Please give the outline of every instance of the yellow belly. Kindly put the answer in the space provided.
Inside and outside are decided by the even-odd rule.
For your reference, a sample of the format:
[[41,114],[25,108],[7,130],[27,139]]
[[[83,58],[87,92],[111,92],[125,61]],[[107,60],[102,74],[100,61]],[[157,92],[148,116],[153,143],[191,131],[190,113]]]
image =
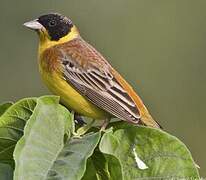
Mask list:
[[63,104],[71,110],[73,110],[77,113],[84,116],[90,117],[97,120],[97,119],[101,120],[107,118],[111,116],[110,114],[102,110],[93,104],[80,94],[71,86],[65,81],[61,78],[59,74],[56,72],[51,73],[43,72],[40,70],[41,75],[43,80],[51,92],[55,94],[56,95],[60,96],[60,99]]

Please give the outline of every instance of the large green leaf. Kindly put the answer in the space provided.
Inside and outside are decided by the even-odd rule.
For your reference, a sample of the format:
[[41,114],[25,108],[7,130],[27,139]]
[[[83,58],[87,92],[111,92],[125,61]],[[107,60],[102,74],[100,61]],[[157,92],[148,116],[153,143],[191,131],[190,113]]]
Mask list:
[[66,123],[70,123],[70,114],[63,106],[59,105],[59,98],[52,96],[45,96],[37,99],[37,104],[30,119],[26,125],[24,131],[24,135],[18,142],[15,149],[14,154],[15,164],[16,164],[14,176],[16,180],[31,179],[44,179],[60,151],[63,147],[64,143],[63,142],[66,129]]
[[0,163],[0,180],[12,180],[13,178],[13,169],[9,166],[11,165]]
[[31,117],[25,127],[24,136],[20,139],[15,148],[14,157],[16,164],[14,175],[14,180],[33,180],[56,179],[80,179],[83,175],[86,168],[86,160],[92,153],[99,141],[100,137],[100,133],[95,133],[86,135],[82,138],[70,137],[70,133],[66,133],[68,134],[68,138],[64,146],[65,135],[66,132],[72,132],[74,130],[72,128],[73,120],[68,110],[59,104],[59,98],[53,97],[42,97],[37,100],[37,104]]
[[107,131],[103,136],[101,140],[99,148],[100,148],[101,152],[112,155],[119,159],[120,163],[121,163],[123,176],[125,180],[142,179],[180,179],[199,178],[198,172],[196,168],[193,160],[190,153],[184,144],[174,137],[160,130],[144,127],[137,127],[130,125],[128,125],[114,131]]
[[5,163],[9,163],[10,165],[14,166],[13,157],[13,151],[16,144],[23,134],[23,130],[26,122],[30,117],[36,104],[36,98],[26,98],[28,99],[23,99],[14,104],[15,105],[10,106],[0,118],[0,162]]
[[10,102],[6,102],[1,104],[0,105],[0,116],[14,103]]

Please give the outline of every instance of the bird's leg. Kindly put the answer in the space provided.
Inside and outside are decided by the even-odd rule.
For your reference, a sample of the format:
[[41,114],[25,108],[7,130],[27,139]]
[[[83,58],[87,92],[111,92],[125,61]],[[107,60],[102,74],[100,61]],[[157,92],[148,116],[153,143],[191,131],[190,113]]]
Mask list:
[[91,122],[86,125],[82,127],[77,130],[77,135],[80,136],[84,134],[91,128],[95,121],[94,118]]
[[108,119],[105,119],[102,125],[101,124],[101,128],[100,131],[104,131],[109,123],[110,121],[109,117]]

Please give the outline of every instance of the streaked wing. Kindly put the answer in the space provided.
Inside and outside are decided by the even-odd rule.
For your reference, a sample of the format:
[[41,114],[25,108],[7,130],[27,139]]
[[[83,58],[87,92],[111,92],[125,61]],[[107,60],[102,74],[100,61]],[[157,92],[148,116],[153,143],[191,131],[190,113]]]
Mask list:
[[135,123],[139,123],[140,115],[138,109],[136,105],[132,99],[111,73],[111,67],[95,49],[85,42],[86,41],[81,40],[81,46],[77,47],[71,44],[59,49],[61,56],[61,60],[63,67],[63,74],[68,83],[72,84],[76,90],[77,90],[89,100],[97,106],[101,108],[115,116],[123,120],[129,121]]

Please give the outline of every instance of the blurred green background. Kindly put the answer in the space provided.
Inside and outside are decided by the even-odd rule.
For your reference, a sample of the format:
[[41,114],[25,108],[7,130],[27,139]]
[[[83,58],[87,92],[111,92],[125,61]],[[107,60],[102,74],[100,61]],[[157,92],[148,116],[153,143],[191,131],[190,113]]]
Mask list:
[[206,0],[132,0],[128,1],[124,0],[106,0],[102,1],[92,0],[82,1],[84,0],[37,0],[33,1],[23,0],[19,1],[7,0],[0,0],[0,7],[0,80],[1,84],[0,91],[0,102],[10,100],[14,101],[24,97],[33,96],[40,96],[50,93],[42,83],[38,72],[37,59],[37,46],[38,42],[37,35],[23,27],[22,23],[37,17],[41,14],[51,12],[58,12],[70,17],[79,28],[82,36],[84,38],[98,49],[111,63],[134,87],[147,105],[153,115],[167,131],[181,139],[189,148],[197,164],[200,165],[201,176],[206,178],[206,117],[205,119],[206,88]]

